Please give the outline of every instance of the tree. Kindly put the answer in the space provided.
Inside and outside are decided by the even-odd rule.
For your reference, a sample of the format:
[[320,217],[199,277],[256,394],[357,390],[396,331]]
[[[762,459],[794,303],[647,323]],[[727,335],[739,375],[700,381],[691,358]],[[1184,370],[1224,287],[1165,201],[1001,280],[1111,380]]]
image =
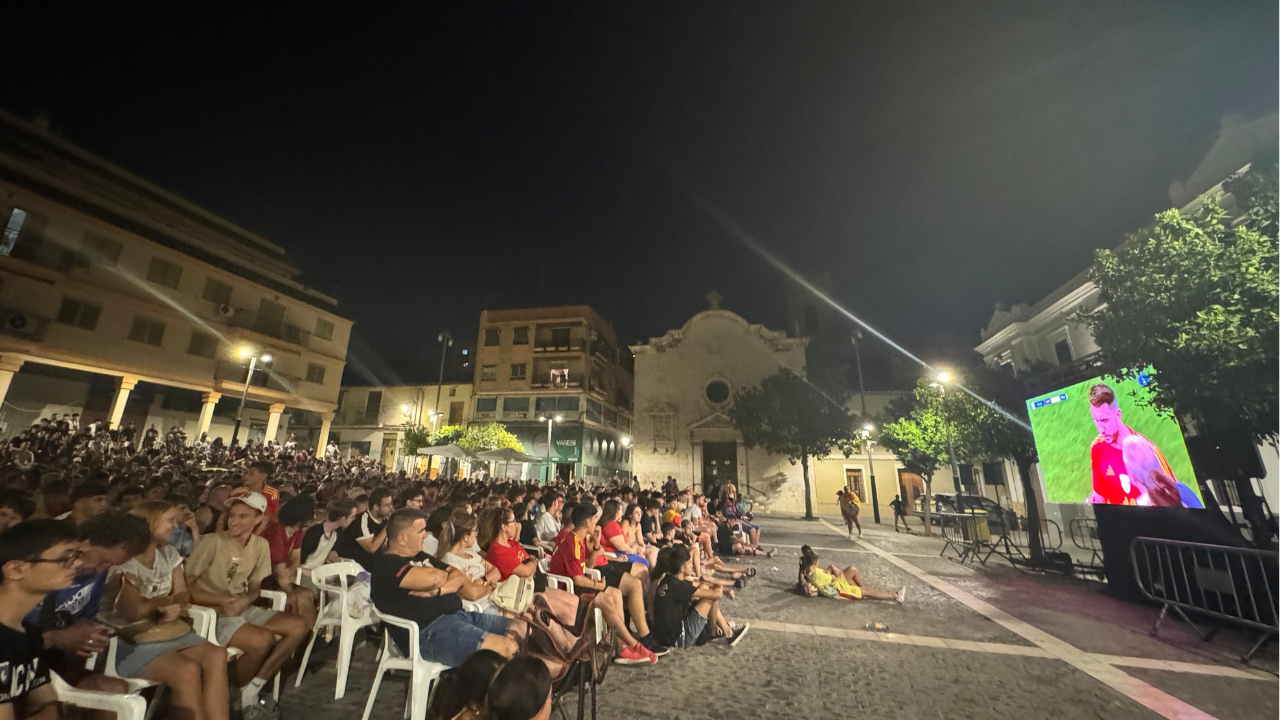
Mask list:
[[437,446],[451,444],[456,444],[463,434],[464,428],[459,425],[444,425],[435,434],[432,439],[431,446]]
[[409,458],[416,457],[417,449],[431,445],[432,434],[428,428],[420,427],[412,427],[405,430],[404,434],[402,451],[404,456]]
[[728,413],[736,429],[740,432],[747,447],[760,447],[772,454],[786,456],[792,464],[799,462],[802,467],[805,497],[805,519],[814,519],[810,475],[810,459],[822,459],[850,436],[850,419],[839,398],[825,394],[788,369],[784,368],[775,374],[765,378],[758,387],[738,392]]
[[1154,226],[1131,237],[1118,251],[1099,250],[1088,275],[1100,290],[1101,308],[1085,315],[1101,350],[1106,373],[1129,379],[1149,370],[1150,403],[1191,422],[1202,433],[1247,433],[1256,440],[1276,439],[1280,391],[1280,279],[1275,218],[1276,178],[1274,156],[1268,164],[1260,164],[1257,177],[1232,180],[1243,196],[1245,222],[1233,228],[1218,201],[1211,198],[1194,214],[1184,215],[1176,209],[1157,214]]
[[514,435],[501,423],[491,422],[481,425],[473,425],[466,428],[455,442],[458,446],[468,450],[477,451],[483,451],[510,448],[524,453],[524,447]]
[[[906,410],[906,415],[881,423],[879,443],[894,453],[907,471],[922,476],[925,484],[925,495],[922,501],[926,534],[932,534],[931,518],[932,502],[932,479],[939,466],[948,461],[948,431],[943,403],[943,394],[931,385],[929,380],[921,378],[913,393],[914,401],[897,403],[894,407],[900,412]],[[907,504],[908,499],[904,494],[902,501]]]

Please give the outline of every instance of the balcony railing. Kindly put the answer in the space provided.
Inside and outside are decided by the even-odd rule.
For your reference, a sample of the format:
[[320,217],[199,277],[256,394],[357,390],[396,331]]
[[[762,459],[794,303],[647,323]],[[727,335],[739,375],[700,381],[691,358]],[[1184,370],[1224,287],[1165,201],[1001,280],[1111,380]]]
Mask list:
[[[254,377],[250,383],[251,387],[259,387],[291,394],[296,393],[301,383],[301,377],[278,373],[271,369],[259,366],[254,369]],[[244,383],[248,370],[247,365],[226,361],[219,361],[215,370],[215,379],[240,384]]]
[[1076,382],[1087,380],[1098,375],[1102,367],[1102,352],[1098,351],[1078,358],[1069,363],[1055,367],[1032,378],[1029,383],[1031,389],[1035,392],[1049,391]]
[[579,353],[584,351],[586,346],[583,340],[572,340],[565,342],[557,342],[547,339],[540,339],[535,344],[533,348],[533,352],[542,354],[551,353]]
[[248,329],[258,333],[304,347],[309,347],[311,332],[303,330],[298,326],[286,323],[281,320],[272,319],[246,309],[237,308],[228,320],[228,326]]
[[549,372],[533,375],[530,379],[530,388],[535,389],[575,389],[583,387],[583,377],[581,373],[561,373]]

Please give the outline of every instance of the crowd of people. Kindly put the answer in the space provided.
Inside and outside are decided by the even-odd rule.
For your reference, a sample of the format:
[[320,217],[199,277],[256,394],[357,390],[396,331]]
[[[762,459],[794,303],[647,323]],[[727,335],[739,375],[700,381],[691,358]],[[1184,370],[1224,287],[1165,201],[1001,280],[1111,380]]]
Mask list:
[[[729,618],[727,605],[756,572],[737,557],[773,554],[760,546],[760,529],[730,483],[710,498],[680,487],[673,477],[660,489],[640,490],[624,480],[590,488],[574,482],[546,486],[477,474],[464,479],[415,477],[366,459],[314,456],[294,442],[237,445],[203,437],[189,443],[180,430],[136,432],[54,415],[0,447],[0,639],[11,682],[0,690],[0,709],[16,719],[59,717],[49,684],[50,670],[80,688],[125,692],[124,678],[145,678],[172,688],[166,708],[172,717],[200,720],[272,718],[278,711],[262,691],[279,672],[290,671],[316,620],[317,596],[309,570],[343,559],[357,562],[377,612],[418,622],[422,657],[449,667],[428,709],[430,718],[546,718],[554,689],[564,682],[591,632],[597,608],[615,642],[617,665],[652,665],[671,650],[715,643],[736,647],[750,628]],[[214,643],[195,633],[184,618],[192,605],[215,609]],[[114,635],[118,642],[113,676],[85,664],[85,657],[101,656]],[[286,607],[279,611],[261,602],[264,589],[285,593]],[[406,634],[389,627],[392,639],[405,651]],[[228,648],[240,651],[228,666]]]

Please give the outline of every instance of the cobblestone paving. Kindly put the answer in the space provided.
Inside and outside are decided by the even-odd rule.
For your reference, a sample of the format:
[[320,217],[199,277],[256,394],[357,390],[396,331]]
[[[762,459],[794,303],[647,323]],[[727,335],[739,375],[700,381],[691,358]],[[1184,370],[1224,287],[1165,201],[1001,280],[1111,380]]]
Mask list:
[[[904,718],[1104,718],[1111,720],[1159,717],[1156,713],[1057,659],[802,634],[802,625],[861,631],[867,622],[884,622],[895,633],[961,641],[971,640],[1029,647],[1030,643],[878,556],[859,549],[820,524],[779,518],[763,519],[765,544],[817,546],[824,562],[857,565],[870,586],[892,588],[907,585],[908,603],[848,602],[803,598],[791,592],[796,576],[799,548],[779,548],[775,558],[742,559],[760,572],[738,599],[725,603],[729,617],[795,624],[757,628],[735,649],[719,644],[670,654],[653,667],[613,667],[598,691],[599,718],[676,718],[703,719],[899,717]],[[942,541],[887,532],[882,528],[868,527],[867,540],[917,566],[991,600],[1011,597],[1006,587],[1021,582],[1050,595],[1036,600],[1041,617],[1059,623],[1050,631],[1081,648],[1089,645],[1071,634],[1096,630],[1070,624],[1041,608],[1074,605],[1094,592],[1066,582],[1042,586],[999,568],[977,570],[935,558]],[[1124,671],[1220,719],[1277,717],[1276,682],[1129,668]],[[290,677],[280,703],[283,719],[360,718],[376,668],[372,644],[355,652],[346,697],[334,702],[333,650],[317,651],[324,664],[296,690]],[[1145,636],[1148,609],[1134,609],[1131,629],[1102,648],[1114,654],[1208,662],[1206,657],[1170,649]],[[393,720],[401,717],[407,688],[403,676],[392,675],[382,686],[371,718]],[[568,717],[576,715],[576,697],[567,697]]]

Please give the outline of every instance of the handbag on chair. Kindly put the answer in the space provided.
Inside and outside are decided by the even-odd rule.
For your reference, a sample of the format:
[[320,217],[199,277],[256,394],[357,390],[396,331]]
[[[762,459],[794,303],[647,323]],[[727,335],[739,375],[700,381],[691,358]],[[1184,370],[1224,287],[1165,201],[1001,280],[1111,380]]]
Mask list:
[[534,581],[532,577],[522,578],[513,574],[497,585],[491,593],[490,597],[495,606],[505,611],[517,614],[525,612],[532,603],[535,592]]

